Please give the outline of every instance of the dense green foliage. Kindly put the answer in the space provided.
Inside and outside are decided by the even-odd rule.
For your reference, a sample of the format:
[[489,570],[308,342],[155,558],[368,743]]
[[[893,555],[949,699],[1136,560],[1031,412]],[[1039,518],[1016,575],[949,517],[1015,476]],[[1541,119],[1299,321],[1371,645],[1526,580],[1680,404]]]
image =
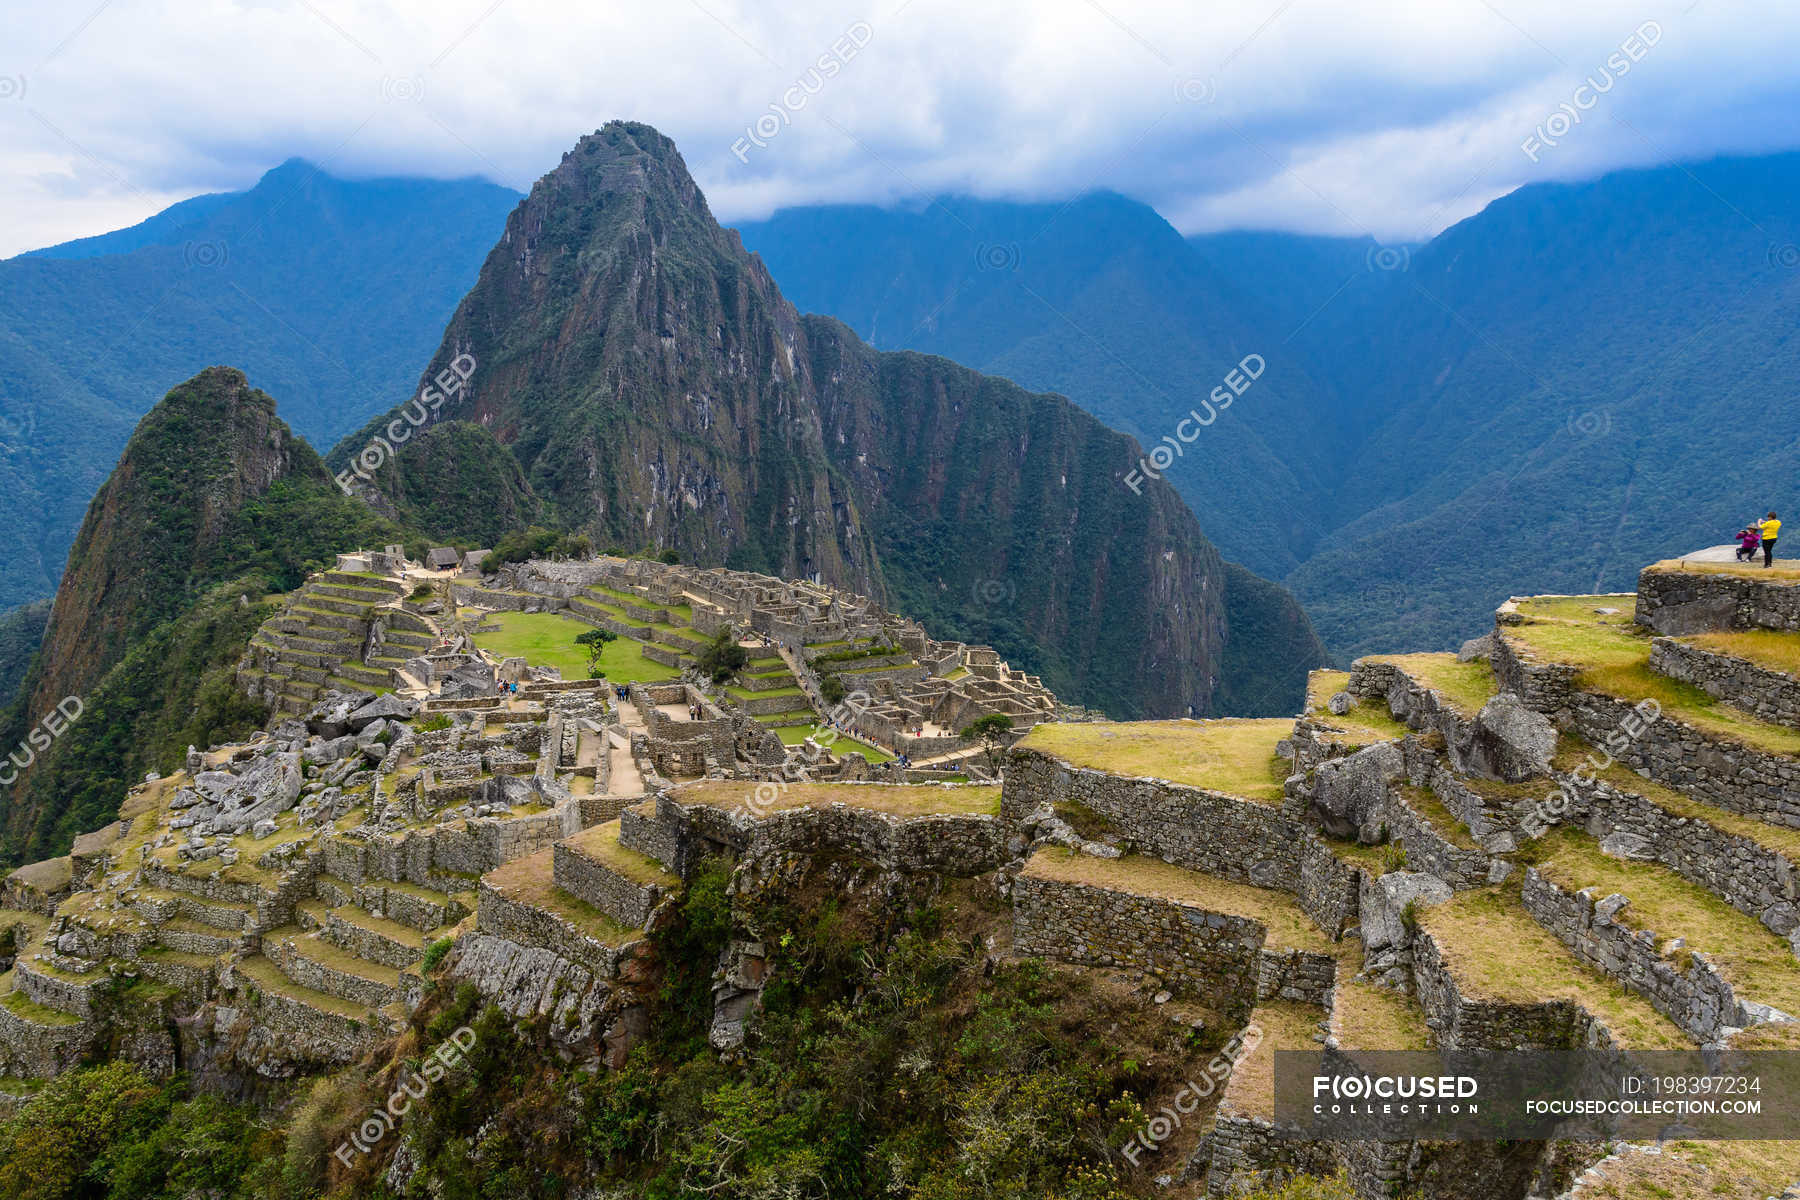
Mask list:
[[51,609],[51,601],[45,600],[23,605],[0,618],[0,709],[12,701],[33,657],[37,652]]
[[297,159],[271,171],[250,191],[189,201],[132,228],[0,264],[0,462],[0,541],[12,548],[0,586],[0,610],[51,594],[88,501],[105,478],[135,424],[170,386],[217,362],[234,362],[281,399],[291,424],[318,445],[328,445],[374,412],[410,395],[456,301],[468,287],[518,194],[475,180],[338,180]]
[[748,663],[748,653],[738,642],[734,630],[727,626],[719,629],[697,655],[695,662],[697,668],[715,683],[721,683],[737,675]]
[[[0,1129],[0,1193],[23,1200],[363,1200],[564,1200],[575,1194],[650,1200],[858,1200],[883,1194],[929,1200],[1124,1200],[1156,1193],[1152,1175],[1170,1163],[1133,1165],[1119,1152],[1163,1101],[1214,1055],[1212,1042],[1078,972],[989,958],[982,935],[1001,914],[992,895],[955,883],[949,895],[841,894],[841,864],[820,863],[791,885],[733,894],[729,863],[714,858],[698,864],[673,916],[653,937],[660,979],[648,985],[647,1035],[615,1070],[572,1067],[550,1049],[544,1023],[513,1023],[466,985],[453,989],[437,978],[410,1031],[367,1063],[274,1092],[262,1107],[192,1095],[183,1076],[158,1084],[123,1062],[86,1069],[50,1083]],[[722,1056],[708,1041],[716,966],[735,930],[755,929],[769,966],[760,1016],[742,1049]],[[367,1154],[343,1149],[360,1122],[418,1069],[423,1057],[467,1026],[466,1053]],[[1255,1192],[1256,1200],[1350,1200],[1342,1178]],[[424,970],[437,973],[448,942],[433,944]]]
[[[167,773],[181,768],[185,748],[245,737],[261,725],[266,713],[236,688],[234,668],[252,634],[276,609],[269,603],[240,604],[240,597],[262,594],[263,578],[253,576],[216,586],[185,613],[140,636],[130,652],[84,695],[82,715],[10,792],[0,792],[0,811],[8,815],[8,835],[0,847],[0,861],[19,863],[60,853],[77,834],[103,825],[114,816],[127,789],[152,768]],[[9,730],[26,718],[23,699],[9,713]]]
[[483,572],[491,572],[506,564],[538,559],[584,557],[592,553],[592,542],[584,535],[571,535],[537,526],[512,531],[494,541],[490,555],[482,561]]
[[200,1195],[224,1200],[261,1194],[255,1181],[268,1175],[279,1140],[237,1105],[218,1097],[192,1094],[184,1076],[158,1083],[130,1064],[111,1062],[53,1080],[14,1116],[0,1124],[0,1192],[13,1200],[189,1200]]

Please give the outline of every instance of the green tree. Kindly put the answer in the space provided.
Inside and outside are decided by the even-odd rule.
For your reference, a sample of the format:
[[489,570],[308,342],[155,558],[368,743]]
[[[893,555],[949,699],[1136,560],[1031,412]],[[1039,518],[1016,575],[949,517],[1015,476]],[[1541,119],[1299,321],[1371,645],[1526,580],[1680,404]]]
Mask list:
[[728,626],[717,631],[712,640],[697,656],[696,663],[698,669],[715,683],[722,683],[736,675],[748,662],[747,652],[737,642],[735,630]]
[[1005,743],[1012,731],[1011,719],[1004,714],[991,713],[978,718],[964,727],[959,733],[962,738],[982,742],[990,769],[998,771],[997,761],[998,751]]
[[601,662],[606,646],[616,639],[616,635],[608,630],[597,628],[582,633],[575,639],[577,643],[588,647],[588,666],[590,679],[604,678]]

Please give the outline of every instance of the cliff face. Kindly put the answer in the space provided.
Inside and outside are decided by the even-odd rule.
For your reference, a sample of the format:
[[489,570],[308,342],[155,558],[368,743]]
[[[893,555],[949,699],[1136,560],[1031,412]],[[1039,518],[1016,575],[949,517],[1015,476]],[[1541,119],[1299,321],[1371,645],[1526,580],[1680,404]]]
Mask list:
[[[811,577],[866,593],[925,623],[939,636],[991,644],[1067,698],[1125,717],[1218,712],[1229,630],[1224,564],[1173,489],[1153,480],[1138,495],[1120,482],[1139,457],[1134,443],[1057,396],[1035,394],[936,357],[874,351],[835,320],[800,316],[733,232],[719,228],[670,140],[642,125],[615,123],[583,139],[513,213],[421,382],[422,391],[459,357],[469,381],[441,403],[435,421],[470,421],[494,435],[491,447],[468,439],[463,454],[511,456],[533,495],[505,499],[516,510],[541,502],[550,521],[591,534],[600,546],[674,548],[688,561]],[[446,538],[481,539],[457,476],[421,471],[402,445],[369,475],[373,502]],[[1275,706],[1298,705],[1304,669],[1324,660],[1303,614],[1284,591],[1270,586],[1278,640],[1240,648],[1239,662],[1295,662],[1301,669]],[[334,466],[352,466],[359,451],[407,411],[387,413],[333,451]]]
[[316,455],[276,417],[274,401],[233,368],[213,366],[175,389],[141,421],[110,477],[93,500],[77,536],[43,638],[42,665],[31,692],[30,706],[41,713],[67,696],[81,694],[126,652],[133,639],[180,612],[191,598],[189,583],[199,566],[212,558],[232,515],[295,470],[297,457],[319,478],[324,474]]
[[[461,353],[475,360],[471,382],[441,406],[437,419],[478,422],[508,448],[562,524],[587,530],[602,545],[674,547],[690,560],[743,565],[790,577],[818,574],[864,592],[875,590],[880,574],[852,498],[830,471],[809,401],[812,390],[796,316],[761,265],[716,223],[670,140],[645,126],[615,124],[583,139],[512,213],[474,288],[457,309],[421,388]],[[460,533],[432,517],[446,479],[401,479],[391,463],[379,473],[381,491],[432,529]],[[390,414],[339,446],[345,462],[394,418]]]
[[0,712],[0,744],[10,752],[68,696],[80,699],[80,717],[50,744],[13,760],[18,777],[0,788],[0,863],[55,853],[77,832],[109,820],[129,782],[151,768],[171,770],[188,742],[204,745],[253,729],[261,716],[235,691],[230,670],[265,612],[261,597],[292,588],[337,550],[406,539],[400,529],[340,492],[317,454],[276,416],[274,401],[233,368],[212,367],[173,389],[139,424],[116,467],[93,501],[79,532],[38,650],[11,708]]

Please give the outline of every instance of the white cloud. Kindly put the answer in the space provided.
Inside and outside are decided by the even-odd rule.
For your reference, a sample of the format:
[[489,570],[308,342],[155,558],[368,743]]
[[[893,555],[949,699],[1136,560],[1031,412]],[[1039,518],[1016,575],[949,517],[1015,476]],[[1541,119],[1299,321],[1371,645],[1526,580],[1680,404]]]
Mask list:
[[[755,218],[782,204],[887,200],[944,190],[1040,199],[1105,186],[1148,200],[1185,231],[1254,225],[1419,240],[1521,183],[1724,152],[1792,148],[1796,70],[1773,50],[1800,36],[1800,9],[1720,0],[1693,6],[1553,0],[1395,0],[1351,6],[1332,0],[1225,0],[1207,5],[1126,0],[885,0],[860,10],[818,1],[668,0],[619,6],[549,0],[113,0],[96,11],[0,0],[7,35],[0,68],[0,255],[128,224],[188,194],[248,186],[266,168],[297,154],[340,174],[486,175],[523,190],[583,134],[615,116],[644,120],[674,136],[722,220]],[[1567,136],[1532,162],[1519,145],[1647,19],[1663,36]],[[807,73],[857,21],[867,23],[867,45],[826,80]],[[766,146],[731,148],[763,115],[780,126]]]

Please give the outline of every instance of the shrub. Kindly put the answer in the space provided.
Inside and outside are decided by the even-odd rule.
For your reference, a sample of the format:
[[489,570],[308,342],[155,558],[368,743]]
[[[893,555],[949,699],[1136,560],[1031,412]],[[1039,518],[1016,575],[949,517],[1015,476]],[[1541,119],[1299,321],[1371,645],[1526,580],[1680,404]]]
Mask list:
[[424,972],[431,972],[438,966],[454,944],[454,938],[447,936],[435,941],[425,949],[422,962],[422,968]]
[[839,675],[834,672],[826,671],[820,673],[820,688],[822,697],[828,706],[834,706],[842,703],[847,693],[846,687]]
[[426,717],[418,722],[415,728],[422,732],[433,732],[449,728],[452,722],[450,717],[443,713],[437,713]]

